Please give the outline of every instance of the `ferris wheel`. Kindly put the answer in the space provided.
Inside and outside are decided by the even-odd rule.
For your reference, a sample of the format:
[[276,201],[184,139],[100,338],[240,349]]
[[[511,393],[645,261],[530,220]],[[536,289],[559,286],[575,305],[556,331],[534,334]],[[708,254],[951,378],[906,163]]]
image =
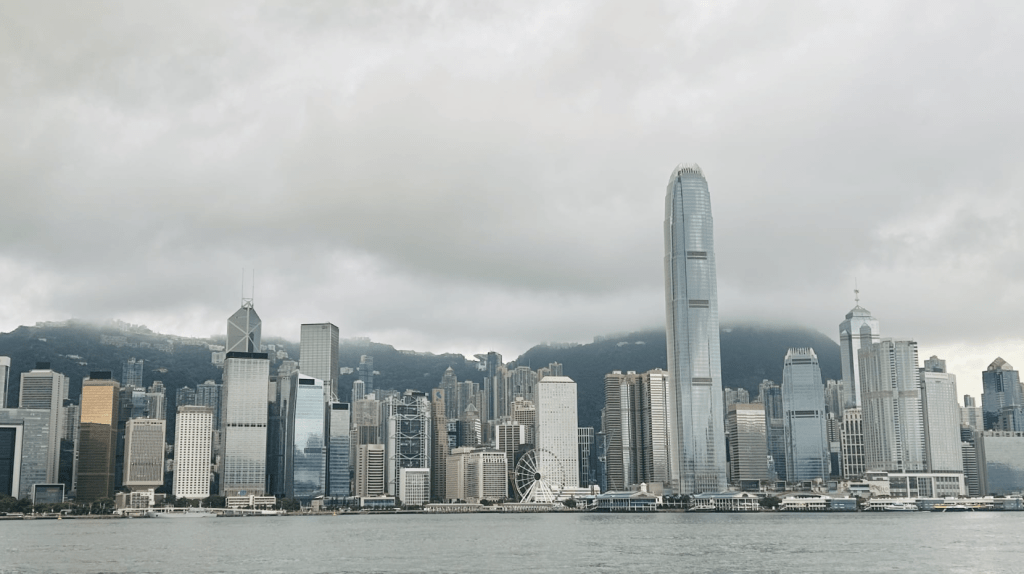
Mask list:
[[537,502],[544,503],[555,502],[562,487],[566,483],[562,466],[559,462],[557,456],[545,449],[533,449],[523,454],[517,463],[513,472],[513,485],[521,502]]

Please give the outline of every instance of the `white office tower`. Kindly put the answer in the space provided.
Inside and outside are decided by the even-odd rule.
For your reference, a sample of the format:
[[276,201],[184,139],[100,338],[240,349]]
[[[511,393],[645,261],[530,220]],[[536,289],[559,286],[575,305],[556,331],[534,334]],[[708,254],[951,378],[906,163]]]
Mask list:
[[180,498],[201,499],[210,497],[212,442],[214,412],[212,408],[203,406],[182,406],[177,409],[174,454],[173,496]]
[[402,468],[400,472],[400,477],[399,481],[400,487],[398,496],[403,506],[422,506],[430,502],[430,492],[431,488],[430,477],[431,470],[427,468]]
[[300,332],[300,370],[304,375],[322,380],[335,398],[339,398],[337,386],[340,369],[339,362],[339,332],[338,327],[330,323],[321,323],[317,324],[302,324]]
[[578,437],[577,392],[576,384],[571,378],[550,376],[540,380],[535,386],[534,391],[536,402],[536,449],[539,472],[542,478],[554,492],[578,487],[579,464],[578,459]]
[[924,425],[927,468],[928,472],[963,472],[963,462],[960,429],[960,409],[957,399],[956,375],[946,372],[944,361],[934,356],[924,362],[925,366],[919,372]]
[[870,312],[859,305],[859,292],[857,292],[855,307],[847,314],[845,319],[840,325],[840,340],[841,362],[845,400],[845,408],[862,407],[862,382],[860,373],[859,350],[866,346],[876,343],[879,339],[879,322],[871,316]]
[[786,454],[786,479],[791,482],[806,481],[817,479],[826,480],[829,476],[830,467],[825,409],[824,392],[817,356],[811,348],[791,348],[787,353],[784,364],[782,391]]
[[710,196],[706,180],[698,165],[679,165],[673,172],[667,188],[665,230],[665,265],[668,367],[675,419],[671,427],[674,469],[671,479],[681,494],[725,491],[727,484],[727,471],[723,417],[724,409],[721,369],[716,269]]
[[326,433],[327,429],[326,410],[329,399],[329,388],[323,380],[298,374],[293,377],[297,384],[293,386],[294,400],[290,402],[291,408],[289,413],[287,426],[289,439],[287,447],[289,451],[285,453],[285,477],[288,496],[304,501],[326,495],[327,453]]
[[0,408],[7,408],[7,395],[9,388],[9,378],[11,363],[11,358],[4,356],[0,356]]
[[858,407],[844,410],[841,426],[841,451],[842,455],[841,462],[841,473],[844,478],[851,479],[864,475],[865,471],[864,439],[862,409]]
[[220,491],[223,496],[264,496],[266,487],[269,361],[265,353],[232,352],[227,354],[224,367],[222,412],[224,452]]
[[164,463],[166,428],[166,421],[161,419],[150,419],[140,418],[127,421],[126,426],[123,477],[123,485],[131,490],[155,489],[164,484]]
[[243,299],[241,307],[227,320],[227,333],[225,353],[237,352],[250,353],[258,353],[261,349],[261,320],[255,310],[251,299]]
[[50,484],[59,482],[60,450],[60,440],[64,434],[62,426],[64,419],[62,412],[64,401],[68,398],[70,378],[52,370],[49,363],[37,363],[36,368],[21,375],[19,402],[19,409],[49,410],[48,454],[46,480]]
[[877,343],[865,346],[860,350],[860,365],[865,465],[867,471],[881,470],[893,472],[922,471],[926,469],[924,428],[918,369],[917,345],[915,341],[883,339]]
[[349,403],[334,402],[330,403],[329,417],[328,474],[328,488],[327,497],[342,498],[350,496],[351,464],[350,460],[351,444],[351,412]]

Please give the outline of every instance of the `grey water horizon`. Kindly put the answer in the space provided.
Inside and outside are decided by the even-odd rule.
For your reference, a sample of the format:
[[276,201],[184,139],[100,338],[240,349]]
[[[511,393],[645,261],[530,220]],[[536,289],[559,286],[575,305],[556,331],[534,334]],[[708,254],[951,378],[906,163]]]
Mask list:
[[193,572],[197,573],[474,572],[787,572],[1019,572],[1022,515],[1007,512],[945,513],[916,513],[780,513],[730,514],[666,513],[635,515],[585,513],[502,515],[377,515],[255,518],[200,520],[177,519],[115,520],[13,521],[0,523],[0,574],[72,573],[76,574]]

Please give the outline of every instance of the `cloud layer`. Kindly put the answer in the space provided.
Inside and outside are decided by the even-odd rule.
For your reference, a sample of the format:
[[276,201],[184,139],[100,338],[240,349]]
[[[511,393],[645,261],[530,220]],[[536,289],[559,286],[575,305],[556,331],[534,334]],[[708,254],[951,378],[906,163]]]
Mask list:
[[409,348],[477,352],[493,348],[512,356],[541,340],[587,340],[594,335],[663,324],[662,223],[666,180],[678,162],[698,162],[709,179],[715,217],[722,317],[806,324],[834,336],[859,282],[863,302],[882,322],[883,335],[918,339],[924,356],[941,351],[969,389],[995,353],[1023,364],[1021,238],[1024,81],[1014,71],[1024,50],[1024,5],[918,2],[887,4],[790,3],[630,4],[608,2],[550,3],[256,3],[158,4],[68,3],[0,5],[0,179],[4,216],[0,231],[0,329],[47,319],[117,317],[167,332],[203,335],[219,332],[238,301],[242,268],[256,269],[256,302],[268,333],[296,339],[301,322],[333,321],[345,336],[368,336]]

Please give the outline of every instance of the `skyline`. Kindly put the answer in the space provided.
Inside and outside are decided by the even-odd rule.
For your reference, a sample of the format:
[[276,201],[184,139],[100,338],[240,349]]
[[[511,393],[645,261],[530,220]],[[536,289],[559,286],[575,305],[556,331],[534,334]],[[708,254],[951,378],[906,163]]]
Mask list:
[[883,337],[914,339],[923,355],[945,358],[964,393],[980,396],[980,372],[998,356],[1021,368],[1024,342],[1013,327],[1024,277],[1005,261],[1019,261],[1021,197],[1019,81],[1005,75],[1022,47],[1023,8],[928,4],[864,7],[802,5],[800,10],[758,6],[633,10],[611,6],[495,6],[484,12],[449,6],[346,6],[322,13],[312,6],[288,15],[226,2],[195,11],[171,6],[74,7],[3,6],[0,21],[0,125],[8,135],[0,166],[8,223],[0,232],[0,268],[8,279],[0,302],[0,331],[47,320],[116,318],[170,333],[205,337],[222,331],[224,315],[237,307],[238,269],[256,269],[256,302],[268,334],[298,341],[299,324],[332,321],[345,337],[365,336],[403,348],[471,354],[495,349],[510,357],[541,341],[587,341],[599,334],[662,327],[661,224],[663,174],[680,161],[700,163],[714,186],[721,321],[778,321],[815,328],[836,341],[856,281]]

